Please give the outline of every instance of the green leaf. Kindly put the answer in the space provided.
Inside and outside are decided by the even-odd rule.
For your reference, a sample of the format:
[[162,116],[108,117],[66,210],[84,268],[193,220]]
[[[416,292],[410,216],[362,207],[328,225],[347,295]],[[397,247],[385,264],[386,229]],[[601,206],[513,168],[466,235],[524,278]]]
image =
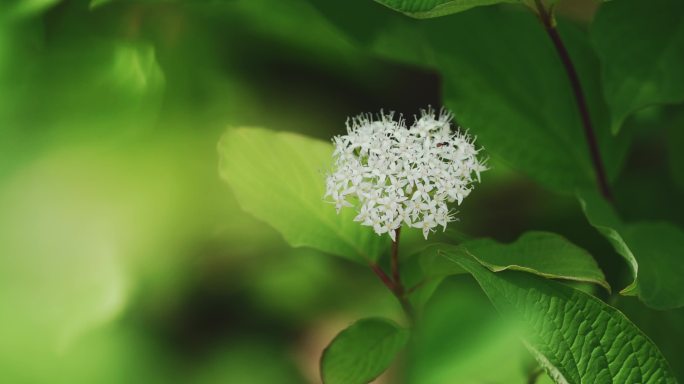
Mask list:
[[525,383],[532,364],[536,364],[519,340],[518,333],[511,323],[502,318],[490,304],[489,300],[475,280],[468,276],[463,275],[443,282],[430,300],[412,332],[413,338],[405,359],[410,362],[402,381],[408,384],[434,384],[457,383],[462,384],[507,383]]
[[589,223],[597,229],[613,246],[618,254],[624,257],[635,277],[638,270],[638,264],[634,256],[622,237],[619,231],[623,225],[613,208],[596,192],[587,190],[587,191],[578,192],[578,198]]
[[391,363],[399,352],[405,345],[409,337],[409,332],[389,320],[380,318],[369,318],[360,320],[338,334],[324,352],[321,359],[320,366],[323,383],[328,384],[364,384],[370,382],[382,373]]
[[471,241],[463,245],[476,260],[494,272],[506,270],[517,270],[535,274],[543,277],[593,283],[597,284],[610,291],[610,287],[603,273],[591,255],[585,250],[575,245],[560,235],[547,232],[530,231],[524,234],[512,244],[502,244],[490,239],[484,239]]
[[242,208],[270,225],[280,232],[291,246],[306,246],[361,262],[375,260],[387,244],[387,240],[375,234],[371,229],[353,221],[355,211],[347,207],[337,214],[333,205],[323,200],[326,173],[332,161],[332,144],[293,133],[275,132],[258,128],[236,128],[227,130],[217,146],[220,156],[220,174],[232,189]]
[[583,191],[577,194],[589,223],[597,229],[611,244],[617,253],[621,255],[628,263],[634,279],[630,285],[620,292],[625,295],[637,295],[648,306],[658,309],[670,309],[684,306],[684,281],[681,277],[684,273],[684,265],[681,261],[681,255],[684,250],[684,231],[677,226],[664,222],[644,222],[629,224],[623,223],[608,202],[604,201],[597,193]]
[[502,3],[522,3],[522,0],[374,0],[390,8],[415,18],[431,18],[443,16],[461,12],[479,6],[484,6]]
[[514,242],[509,244],[503,244],[490,239],[479,239],[466,242],[458,246],[443,244],[437,244],[426,249],[421,255],[421,266],[429,276],[442,277],[466,272],[457,265],[443,258],[440,254],[445,250],[457,250],[465,252],[492,271],[497,272],[508,270],[515,270],[527,272],[548,278],[594,283],[611,290],[602,272],[593,258],[587,251],[575,245],[563,237],[553,233],[537,231],[531,231],[524,234]]
[[658,0],[650,1],[630,0],[611,1],[601,6],[591,29],[591,37],[602,63],[604,90],[612,114],[611,131],[617,133],[626,117],[631,113],[646,106],[659,103],[674,103],[684,101],[684,30],[684,2],[677,0]]
[[[622,312],[654,341],[668,361],[672,362],[681,361],[684,357],[684,344],[680,341],[684,339],[684,308],[680,308],[675,310],[665,311],[656,310],[647,308],[636,298],[622,296],[617,300],[616,307]],[[671,367],[679,382],[684,381],[684,365],[680,364],[673,364]]]
[[672,120],[667,123],[667,138],[668,152],[670,167],[670,172],[674,181],[679,188],[679,189],[684,190],[684,167],[680,166],[684,163],[684,153],[681,149],[684,145],[684,108],[681,107],[673,112]]
[[627,225],[624,229],[624,238],[634,254],[637,258],[639,269],[636,278],[636,292],[641,300],[650,306],[657,309],[670,309],[684,306],[684,265],[681,261],[681,256],[684,251],[684,232],[681,228],[665,222],[643,222]]
[[442,253],[472,274],[500,313],[515,321],[521,328],[523,339],[528,349],[556,383],[677,383],[667,362],[653,342],[620,312],[590,295],[553,281],[514,271],[494,273],[463,252],[446,251]]
[[[385,10],[373,3],[350,0],[355,7],[332,6],[318,7],[336,25],[360,45],[382,58],[436,70],[441,74],[444,104],[454,113],[457,123],[478,137],[478,142],[492,158],[525,173],[547,188],[567,193],[578,187],[595,187],[594,172],[580,117],[567,75],[549,38],[530,12],[516,12],[498,7],[481,7],[449,17],[426,20],[413,20]],[[614,137],[609,130],[608,110],[602,95],[599,62],[585,32],[567,24],[561,18],[558,22],[560,32],[581,80],[607,174],[612,181],[618,174],[631,138],[628,131]],[[308,0],[323,4],[325,0]],[[358,9],[363,16],[355,16]]]
[[[490,156],[495,157],[526,173],[541,184],[556,191],[567,192],[581,186],[595,187],[594,171],[583,132],[583,128],[567,75],[549,38],[534,17],[523,13],[506,12],[500,9],[482,8],[432,24],[429,35],[444,82],[444,102],[454,113],[459,124],[475,134]],[[626,147],[626,136],[614,138],[607,128],[607,111],[601,96],[598,62],[583,32],[565,25],[559,20],[560,32],[579,75],[597,134],[603,160],[610,179],[617,175]]]
[[466,253],[494,272],[506,270],[518,270],[549,278],[598,284],[610,291],[610,287],[600,269],[591,255],[585,250],[575,245],[560,235],[547,232],[529,231],[511,244],[502,244],[490,239],[478,239],[469,241],[457,246],[448,244],[434,244],[425,248],[417,258],[422,272],[422,276],[408,276],[410,285],[421,284],[409,297],[416,308],[422,308],[445,277],[467,273],[461,266],[443,257],[441,253],[446,250]]

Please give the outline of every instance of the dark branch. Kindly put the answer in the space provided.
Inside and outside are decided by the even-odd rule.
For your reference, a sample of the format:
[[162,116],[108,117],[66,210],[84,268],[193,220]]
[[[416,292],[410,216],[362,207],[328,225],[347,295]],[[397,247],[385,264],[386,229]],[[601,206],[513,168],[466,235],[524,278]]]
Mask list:
[[595,132],[591,120],[588,106],[582,88],[580,80],[569,54],[554,23],[553,18],[549,10],[545,8],[541,0],[535,0],[535,3],[539,18],[552,42],[564,67],[566,73],[570,82],[578,110],[580,114],[584,130],[584,134],[588,145],[591,158],[595,172],[597,184],[602,195],[608,200],[612,200],[612,195],[601,157]]

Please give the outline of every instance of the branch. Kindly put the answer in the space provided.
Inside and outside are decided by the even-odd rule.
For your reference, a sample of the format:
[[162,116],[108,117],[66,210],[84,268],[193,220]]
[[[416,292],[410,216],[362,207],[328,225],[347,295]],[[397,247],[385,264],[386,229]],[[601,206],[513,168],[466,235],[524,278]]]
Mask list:
[[595,172],[597,185],[602,195],[608,200],[612,200],[612,195],[601,157],[595,133],[590,116],[589,109],[582,88],[580,80],[569,54],[557,30],[551,12],[544,7],[541,0],[535,0],[536,9],[538,13],[538,16],[551,40],[562,63],[571,85],[578,110],[580,114],[584,130],[584,134],[588,145],[591,158]]

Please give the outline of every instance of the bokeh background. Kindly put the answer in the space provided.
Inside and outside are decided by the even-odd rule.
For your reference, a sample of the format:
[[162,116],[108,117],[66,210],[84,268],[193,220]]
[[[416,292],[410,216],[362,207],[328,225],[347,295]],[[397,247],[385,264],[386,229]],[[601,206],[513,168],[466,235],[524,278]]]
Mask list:
[[[417,66],[392,62],[355,44],[365,34],[363,18],[392,11],[370,1],[281,0],[149,1],[95,0],[2,0],[0,7],[0,383],[317,383],[319,354],[337,332],[359,317],[381,315],[401,319],[400,307],[368,269],[317,251],[290,248],[274,230],[243,212],[218,174],[216,143],[230,126],[254,126],[301,133],[326,140],[343,131],[347,116],[384,109],[412,115],[428,105],[441,106],[441,75]],[[444,282],[428,306],[412,352],[377,382],[444,383],[525,383],[535,365],[471,279],[465,276]],[[556,231],[593,253],[613,286],[626,286],[630,280],[626,265],[588,224],[574,198],[548,192],[493,157],[483,183],[460,208],[459,221],[440,237],[453,242],[482,235],[509,242],[528,229]],[[667,148],[667,133],[679,124],[677,107],[647,109],[628,121],[637,135],[616,185],[619,210],[629,219],[666,219],[684,226],[683,192],[671,181],[670,170],[681,165]],[[656,341],[682,378],[684,328],[683,311],[655,312],[629,299],[596,292],[624,311]],[[599,4],[590,0],[561,6],[560,15],[583,29]],[[419,233],[405,233],[404,254],[423,245]],[[338,27],[340,20],[359,20],[359,28],[343,31]],[[353,13],[355,5],[372,13]],[[508,11],[530,13],[522,7]]]

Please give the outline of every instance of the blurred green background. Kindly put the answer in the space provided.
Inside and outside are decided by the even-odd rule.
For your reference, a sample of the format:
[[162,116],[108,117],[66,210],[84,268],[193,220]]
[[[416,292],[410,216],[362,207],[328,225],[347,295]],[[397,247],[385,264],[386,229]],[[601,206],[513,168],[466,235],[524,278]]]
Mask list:
[[[275,231],[241,211],[228,188],[218,179],[216,143],[229,126],[258,126],[302,133],[326,140],[343,131],[346,116],[391,109],[411,116],[426,105],[441,106],[441,77],[432,70],[386,60],[358,44],[372,34],[370,16],[402,17],[370,1],[280,0],[134,1],[112,0],[3,0],[0,6],[0,383],[316,383],[320,353],[336,333],[361,315],[400,317],[400,308],[369,269],[315,251],[289,248]],[[407,377],[398,378],[396,367],[377,382],[446,383],[524,383],[535,365],[468,276],[447,280],[428,305],[412,354],[400,360]],[[551,230],[592,251],[613,286],[627,286],[630,277],[623,261],[586,222],[573,196],[553,195],[493,157],[483,183],[461,208],[460,220],[441,236],[450,242],[483,235],[510,242],[527,229]],[[632,219],[664,218],[684,226],[682,193],[671,180],[666,135],[670,125],[681,124],[676,107],[647,110],[628,121],[637,137],[626,158],[626,171],[619,176],[616,200],[625,216]],[[684,336],[684,315],[680,310],[662,313],[641,308],[630,299],[597,295],[624,309],[655,340],[681,376],[682,345],[649,324],[658,317]],[[562,8],[560,13],[582,28],[590,21],[597,4],[584,0]],[[423,244],[419,233],[406,234],[404,254]],[[395,49],[376,39],[377,51]]]

